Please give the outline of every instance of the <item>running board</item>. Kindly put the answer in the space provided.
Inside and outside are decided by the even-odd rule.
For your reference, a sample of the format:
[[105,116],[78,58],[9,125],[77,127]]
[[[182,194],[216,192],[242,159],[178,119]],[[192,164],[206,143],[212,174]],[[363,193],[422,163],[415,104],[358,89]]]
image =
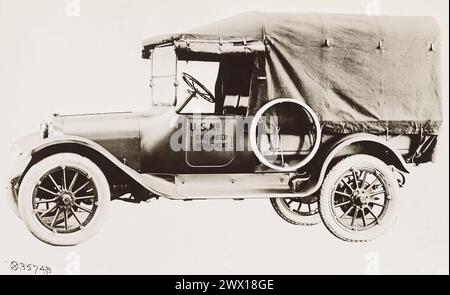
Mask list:
[[301,192],[292,193],[289,182],[293,174],[278,172],[280,173],[263,173],[241,174],[187,174],[171,175],[169,178],[162,175],[140,174],[140,183],[156,196],[165,197],[169,199],[180,200],[219,199],[237,199],[276,198],[291,198],[309,196],[314,185],[310,184],[305,186],[305,190]]
[[236,199],[259,198],[286,197],[292,197],[293,195],[290,190],[289,183],[290,175],[285,173],[266,173],[264,174],[191,174],[175,175],[175,183],[179,196],[183,199]]

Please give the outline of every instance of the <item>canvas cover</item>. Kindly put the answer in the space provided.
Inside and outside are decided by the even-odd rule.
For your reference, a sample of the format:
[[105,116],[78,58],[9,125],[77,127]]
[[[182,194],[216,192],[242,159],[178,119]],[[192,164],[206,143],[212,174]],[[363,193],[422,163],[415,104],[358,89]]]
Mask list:
[[383,134],[413,134],[436,135],[442,122],[440,88],[440,33],[436,21],[430,17],[412,17],[269,13],[250,12],[242,14],[180,34],[160,36],[144,40],[143,58],[149,58],[150,50],[162,44],[174,44],[178,55],[181,59],[215,60],[234,55],[262,55],[262,71],[267,79],[252,86],[253,93],[250,105],[250,114],[254,113],[269,100],[282,97],[298,98],[305,102],[316,112],[326,133],[348,133],[365,132]]

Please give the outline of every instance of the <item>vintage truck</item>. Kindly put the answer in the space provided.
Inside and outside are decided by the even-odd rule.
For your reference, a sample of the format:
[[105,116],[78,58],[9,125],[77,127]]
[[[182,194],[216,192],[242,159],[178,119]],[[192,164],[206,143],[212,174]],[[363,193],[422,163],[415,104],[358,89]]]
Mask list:
[[[161,197],[177,200],[268,198],[279,215],[288,222],[298,225],[312,225],[322,221],[328,230],[339,238],[348,241],[367,241],[377,237],[388,229],[395,218],[399,201],[398,188],[402,186],[411,165],[432,161],[442,120],[440,83],[440,35],[437,23],[431,17],[404,17],[248,12],[182,33],[152,37],[143,41],[142,57],[149,61],[151,71],[152,107],[141,112],[131,112],[66,115],[54,114],[51,120],[42,122],[41,130],[20,139],[13,148],[17,160],[7,184],[7,195],[14,211],[37,238],[52,245],[73,245],[85,241],[97,231],[105,219],[110,201],[118,199],[137,203]],[[181,65],[188,68],[201,64],[216,66],[213,70],[200,73],[213,81],[213,86],[207,87],[190,73],[180,71]]]

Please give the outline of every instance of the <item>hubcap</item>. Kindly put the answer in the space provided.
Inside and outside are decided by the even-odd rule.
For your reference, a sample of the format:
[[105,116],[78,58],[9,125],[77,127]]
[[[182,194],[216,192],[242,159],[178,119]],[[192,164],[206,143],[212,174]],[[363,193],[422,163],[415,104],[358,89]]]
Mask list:
[[383,175],[373,168],[367,167],[362,168],[348,170],[340,177],[336,183],[332,193],[332,210],[335,217],[341,226],[350,230],[363,231],[373,227],[379,224],[383,218],[389,205],[389,197],[390,193],[389,188]]
[[62,208],[70,209],[75,203],[75,199],[74,195],[71,192],[67,191],[63,191],[58,193],[59,197],[58,198],[58,202],[57,202],[59,207]]
[[352,198],[353,202],[357,207],[361,208],[368,205],[370,200],[365,190],[363,190],[357,189],[359,190],[355,190],[353,194],[352,192]]
[[49,171],[42,176],[35,187],[33,195],[33,210],[36,217],[46,228],[55,233],[71,233],[83,229],[91,220],[94,215],[98,205],[97,189],[94,182],[87,172],[75,167],[70,167],[60,166]]

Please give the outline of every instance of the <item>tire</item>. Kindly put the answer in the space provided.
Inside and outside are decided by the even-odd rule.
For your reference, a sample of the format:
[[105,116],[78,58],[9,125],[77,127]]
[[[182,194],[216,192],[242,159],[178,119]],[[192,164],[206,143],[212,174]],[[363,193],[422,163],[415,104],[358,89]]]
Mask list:
[[[319,200],[320,215],[324,224],[331,233],[344,241],[357,242],[370,241],[385,233],[396,219],[398,203],[397,191],[398,183],[391,170],[384,162],[372,156],[360,154],[347,157],[340,161],[330,170],[323,183]],[[383,203],[378,202],[383,199]]]
[[[296,225],[308,226],[315,225],[321,222],[318,210],[318,204],[317,197],[312,196],[306,198],[315,198],[314,202],[307,200],[306,202],[305,198],[287,199],[289,198],[271,198],[270,200],[272,205],[276,212],[281,218],[290,223]],[[304,205],[308,206],[307,203],[313,204],[312,211],[300,211],[302,206]],[[295,202],[303,205],[299,205],[300,209],[294,203],[294,208],[298,209],[293,209],[290,202]]]
[[9,194],[6,199],[7,199],[7,202],[15,216],[20,220],[21,220],[21,218],[18,207],[18,203],[17,199],[12,193],[13,188],[12,187],[8,187],[7,189],[7,193]]
[[[89,159],[73,153],[60,153],[45,158],[31,167],[24,177],[19,190],[18,202],[20,215],[25,224],[32,234],[42,241],[48,244],[62,246],[76,245],[89,239],[100,229],[109,211],[110,191],[107,180],[100,168]],[[69,228],[70,223],[75,225]],[[84,220],[82,216],[87,216]]]

